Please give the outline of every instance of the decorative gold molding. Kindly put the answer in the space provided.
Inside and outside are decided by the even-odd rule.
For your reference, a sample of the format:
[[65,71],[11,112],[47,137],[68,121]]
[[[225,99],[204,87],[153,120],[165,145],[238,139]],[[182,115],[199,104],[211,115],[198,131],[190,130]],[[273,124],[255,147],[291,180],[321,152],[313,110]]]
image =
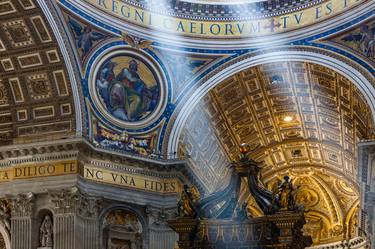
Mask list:
[[146,191],[149,192],[154,192],[167,194],[174,193],[181,193],[181,183],[178,179],[174,178],[168,179],[162,179],[155,177],[148,177],[137,174],[125,173],[86,165],[82,167],[81,175],[84,179],[96,182],[109,184],[111,185]]
[[214,38],[234,38],[253,37],[285,32],[296,29],[303,28],[328,19],[363,3],[367,0],[350,1],[332,0],[323,3],[303,10],[288,14],[280,15],[276,17],[257,17],[247,20],[233,20],[223,21],[197,20],[180,17],[175,17],[142,9],[118,0],[85,0],[91,5],[107,14],[120,19],[131,24],[154,30],[171,33],[175,35]]
[[56,162],[39,164],[21,165],[13,167],[3,168],[0,169],[0,182],[7,182],[20,179],[36,178],[41,177],[54,176],[63,175],[74,174],[78,172],[78,164],[76,160],[72,160],[68,161]]

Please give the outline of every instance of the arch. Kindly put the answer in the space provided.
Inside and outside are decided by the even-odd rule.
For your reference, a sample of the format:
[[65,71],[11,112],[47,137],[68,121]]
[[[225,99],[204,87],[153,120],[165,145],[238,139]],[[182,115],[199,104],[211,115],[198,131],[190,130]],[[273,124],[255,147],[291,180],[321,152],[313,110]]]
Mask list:
[[72,61],[69,55],[68,49],[66,45],[63,37],[60,32],[58,23],[49,8],[47,3],[44,1],[36,0],[40,6],[43,13],[46,17],[51,28],[55,36],[61,52],[63,56],[67,70],[68,76],[70,80],[75,109],[75,114],[76,136],[78,137],[82,135],[83,131],[83,126],[84,122],[82,115],[82,106],[80,95],[81,93],[79,76],[75,72],[76,63],[72,63]]
[[359,214],[360,210],[360,202],[358,199],[350,208],[348,212],[344,222],[346,229],[345,234],[347,238],[351,238],[351,232],[350,228],[353,216],[354,218],[357,210],[357,214]]
[[148,226],[144,215],[139,210],[124,204],[125,205],[114,204],[116,205],[112,205],[105,209],[101,211],[98,221],[99,221],[99,243],[101,248],[105,248],[103,246],[103,226],[102,224],[104,219],[106,215],[115,210],[122,210],[130,212],[135,214],[139,220],[142,226],[142,244],[143,242],[142,248],[146,249],[148,248],[149,240],[149,226]]
[[228,65],[224,70],[216,72],[205,82],[199,82],[203,83],[193,91],[178,107],[179,112],[176,114],[174,123],[172,125],[167,147],[167,154],[170,154],[178,150],[179,138],[186,121],[194,108],[199,102],[208,92],[227,78],[248,68],[268,63],[281,62],[289,61],[314,63],[331,69],[349,79],[360,91],[364,96],[367,102],[370,107],[375,121],[375,88],[365,76],[356,68],[340,60],[327,55],[325,50],[324,54],[310,51],[306,48],[304,49],[308,51],[291,51],[281,47],[279,51],[267,52],[253,56]]
[[4,225],[0,222],[0,236],[2,236],[4,240],[6,248],[7,249],[11,249],[11,241],[9,232],[7,230]]

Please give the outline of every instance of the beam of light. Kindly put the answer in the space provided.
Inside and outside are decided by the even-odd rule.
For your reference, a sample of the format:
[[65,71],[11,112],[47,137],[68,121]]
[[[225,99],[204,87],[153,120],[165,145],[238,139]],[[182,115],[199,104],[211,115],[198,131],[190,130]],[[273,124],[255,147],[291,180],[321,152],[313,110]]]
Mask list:
[[[164,61],[167,66],[169,70],[172,81],[172,89],[176,89],[178,84],[179,85],[189,79],[192,75],[194,67],[194,64],[192,63],[188,53],[184,52],[184,48],[180,48],[176,49],[167,47],[164,47],[157,50],[157,52]],[[174,9],[170,6],[170,0],[146,0],[145,5],[146,9],[152,10],[156,10],[166,16],[173,15],[170,10]],[[168,34],[171,41],[172,41],[176,44],[183,44],[182,33],[172,32]],[[162,31],[155,29],[150,29],[151,37],[157,37]],[[168,159],[173,159],[181,155],[177,155],[177,151],[173,151],[166,155]],[[172,23],[170,25],[177,25],[177,23]],[[172,22],[173,18],[170,18],[171,22]],[[187,157],[191,157],[188,154]]]
[[[180,51],[170,49],[167,47],[156,50],[165,61],[172,75],[172,80],[173,88],[177,88],[177,85],[186,84],[193,76],[194,65],[192,55],[183,51],[184,49],[180,47]],[[200,162],[200,160],[194,156],[197,152],[193,152],[192,158],[188,159],[194,162],[190,162],[199,167],[209,167],[204,170],[215,172],[216,178],[220,179],[225,186],[229,175],[227,170],[220,169],[220,170],[214,167],[220,163],[214,161],[210,162]],[[239,19],[245,21],[251,19],[252,15],[256,15],[255,11],[251,13],[246,4],[232,4],[224,6],[230,14],[231,13]],[[153,9],[166,15],[171,15],[171,8],[169,0],[150,0],[145,3],[145,7],[151,10]],[[171,40],[181,44],[183,43],[183,33],[174,32],[168,34]],[[211,145],[209,136],[205,136],[202,128],[199,135],[204,141],[197,143],[202,143],[206,144],[206,151]],[[201,119],[198,123],[204,123],[213,128],[212,121],[209,117],[210,115],[201,115]],[[210,104],[205,101],[201,101],[200,103],[207,114],[210,106]],[[185,129],[194,129],[200,125],[197,123],[192,123],[190,120],[189,125],[185,125]],[[228,162],[238,159],[236,158],[232,158],[227,151],[226,153],[222,144],[223,149],[222,153],[226,156]],[[151,36],[158,37],[161,31],[155,29],[150,30]],[[276,84],[283,80],[276,77],[272,82]],[[174,150],[168,157],[171,159],[176,156],[176,152]],[[267,41],[272,40],[271,37],[266,37],[262,40]],[[200,145],[195,145],[193,149],[199,149]],[[211,186],[210,190],[215,190],[216,186]],[[230,39],[228,39],[228,44],[230,44]],[[219,138],[217,143],[220,144]],[[194,91],[194,89],[190,89],[190,91]],[[211,136],[215,136],[215,134],[211,134]]]

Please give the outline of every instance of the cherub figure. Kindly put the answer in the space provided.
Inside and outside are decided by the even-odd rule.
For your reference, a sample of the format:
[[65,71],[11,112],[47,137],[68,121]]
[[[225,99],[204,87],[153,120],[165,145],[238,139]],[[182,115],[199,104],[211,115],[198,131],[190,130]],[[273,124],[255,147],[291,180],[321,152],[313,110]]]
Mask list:
[[81,49],[82,53],[82,59],[88,54],[92,47],[95,40],[96,41],[102,39],[104,39],[106,36],[100,33],[93,31],[92,30],[90,26],[84,26],[72,18],[69,18],[68,24],[73,31],[76,36],[77,45],[78,49]]

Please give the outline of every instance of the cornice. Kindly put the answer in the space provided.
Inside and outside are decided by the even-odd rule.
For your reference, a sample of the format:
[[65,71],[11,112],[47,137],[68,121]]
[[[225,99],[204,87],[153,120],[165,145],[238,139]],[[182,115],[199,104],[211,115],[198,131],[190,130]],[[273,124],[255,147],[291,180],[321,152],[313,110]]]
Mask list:
[[100,28],[119,36],[123,31],[144,39],[153,41],[164,44],[188,47],[193,48],[212,49],[213,46],[216,49],[236,49],[263,48],[282,44],[286,44],[301,40],[309,39],[314,40],[340,32],[345,29],[349,28],[371,17],[370,13],[375,10],[375,2],[371,1],[365,2],[355,7],[349,11],[312,25],[282,33],[256,37],[239,39],[235,38],[216,39],[192,37],[177,35],[172,35],[168,33],[151,30],[147,28],[125,22],[125,21],[114,17],[103,12],[98,12],[98,9],[83,1],[75,1],[67,0],[65,4],[61,4],[64,8],[68,8],[70,11],[75,12],[87,21]]
[[188,182],[198,187],[202,194],[205,192],[205,187],[194,173],[188,166],[186,161],[182,159],[156,159],[121,153],[114,151],[110,151],[95,147],[89,142],[83,138],[74,138],[70,139],[42,142],[38,142],[27,144],[6,146],[0,147],[0,167],[9,167],[16,166],[20,164],[35,163],[44,163],[50,161],[73,159],[78,160],[80,164],[89,164],[101,168],[114,169],[126,173],[134,173],[148,176],[168,179],[169,178],[179,178],[183,183]]

